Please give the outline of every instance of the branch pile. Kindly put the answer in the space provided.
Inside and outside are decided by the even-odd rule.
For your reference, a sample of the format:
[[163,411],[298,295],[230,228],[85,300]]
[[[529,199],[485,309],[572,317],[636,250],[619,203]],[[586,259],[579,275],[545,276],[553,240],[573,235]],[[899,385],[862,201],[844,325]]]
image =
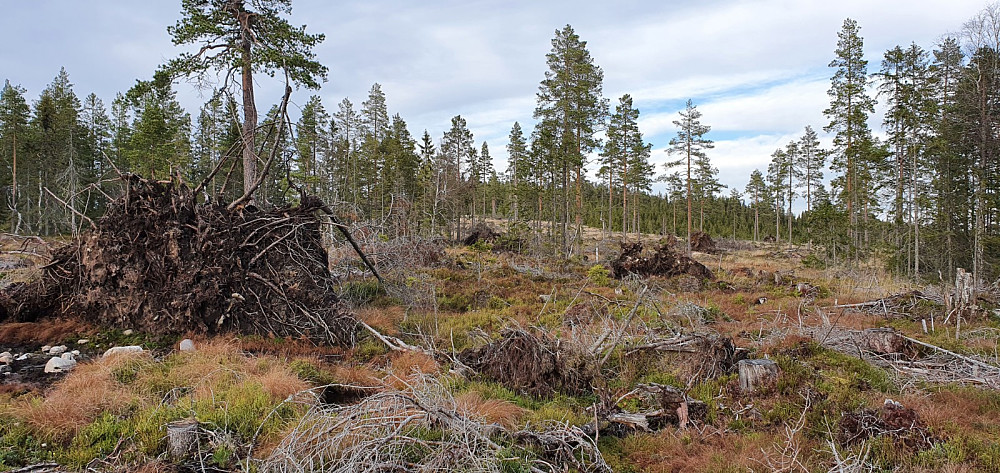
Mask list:
[[540,431],[511,431],[498,424],[489,424],[457,403],[446,388],[433,378],[420,378],[407,390],[379,392],[353,405],[340,407],[315,404],[288,433],[261,464],[260,471],[288,473],[323,472],[359,472],[462,471],[493,472],[510,471],[519,467],[515,462],[524,461],[529,471],[540,473],[575,471],[583,473],[611,473],[611,469],[605,462],[595,443],[578,428],[553,424]]
[[928,430],[925,424],[912,408],[907,408],[888,398],[879,410],[865,409],[846,414],[839,420],[837,436],[839,443],[845,446],[850,446],[875,437],[887,437],[895,443],[900,444],[917,451],[929,448],[938,441]]
[[612,275],[619,280],[629,274],[636,274],[640,276],[649,276],[653,275],[671,277],[685,274],[706,279],[714,279],[712,272],[702,264],[689,257],[677,254],[672,246],[666,244],[660,245],[651,255],[643,256],[643,244],[639,242],[630,243],[624,241],[621,245],[621,253],[611,264]]
[[325,206],[317,199],[305,196],[300,205],[263,212],[250,206],[229,208],[220,204],[197,204],[195,194],[183,183],[147,180],[133,175],[124,175],[124,192],[109,207],[94,229],[79,236],[70,244],[54,251],[40,281],[7,289],[0,297],[0,319],[32,320],[40,316],[74,317],[101,325],[140,330],[155,334],[187,332],[205,333],[236,332],[301,337],[341,344],[352,343],[357,323],[340,307],[329,273],[327,255],[321,241],[321,221],[315,213]]
[[594,357],[544,333],[538,335],[521,329],[505,329],[497,340],[476,348],[464,350],[457,356],[460,361],[480,374],[515,391],[536,396],[546,396],[556,392],[579,394],[590,392],[592,382],[598,374],[598,364]]

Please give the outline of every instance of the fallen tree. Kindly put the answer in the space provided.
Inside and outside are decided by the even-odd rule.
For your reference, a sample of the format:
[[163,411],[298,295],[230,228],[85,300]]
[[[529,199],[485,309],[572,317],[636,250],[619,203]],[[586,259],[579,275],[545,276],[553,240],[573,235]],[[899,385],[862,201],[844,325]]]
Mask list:
[[353,344],[357,323],[340,305],[328,269],[328,259],[321,237],[322,220],[316,215],[327,207],[315,197],[304,196],[299,204],[262,212],[251,205],[198,204],[195,192],[179,180],[155,181],[124,173],[124,190],[90,231],[85,232],[69,244],[53,251],[51,261],[42,267],[42,278],[31,283],[12,286],[0,294],[0,320],[31,321],[43,316],[72,317],[105,326],[134,329],[156,334],[190,332],[203,333],[237,332],[299,337],[339,344]]
[[651,255],[643,256],[643,244],[639,242],[629,243],[624,241],[621,245],[621,253],[611,264],[612,276],[619,279],[629,274],[636,274],[642,276],[664,276],[669,277],[685,274],[705,279],[714,279],[714,275],[706,266],[687,256],[678,255],[671,245],[663,244],[656,248]]

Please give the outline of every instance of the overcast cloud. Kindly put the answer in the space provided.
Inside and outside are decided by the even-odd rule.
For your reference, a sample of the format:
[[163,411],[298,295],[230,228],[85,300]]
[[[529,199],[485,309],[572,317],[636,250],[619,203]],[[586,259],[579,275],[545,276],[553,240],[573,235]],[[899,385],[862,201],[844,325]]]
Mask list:
[[[359,107],[372,83],[381,83],[391,112],[401,114],[416,138],[426,129],[438,140],[455,114],[465,117],[478,143],[487,140],[499,170],[506,168],[506,136],[515,120],[530,132],[535,93],[546,69],[545,60],[555,30],[571,23],[605,73],[604,91],[612,106],[623,93],[630,93],[641,112],[641,129],[654,147],[654,162],[665,162],[663,149],[676,130],[672,122],[689,97],[700,108],[717,144],[709,156],[720,169],[722,182],[741,191],[752,168],[765,168],[774,149],[799,136],[807,124],[820,132],[826,123],[823,114],[837,32],[847,16],[859,21],[871,72],[877,69],[885,49],[914,42],[930,50],[941,36],[957,30],[986,3],[972,0],[846,1],[776,0],[651,1],[600,2],[580,1],[430,1],[421,2],[293,0],[292,24],[306,24],[308,33],[326,33],[326,40],[316,51],[317,59],[330,68],[329,80],[320,91],[297,90],[292,101],[303,105],[311,94],[319,94],[330,112],[347,96]],[[93,91],[109,105],[116,92],[127,90],[138,78],[149,78],[155,68],[178,53],[165,30],[179,18],[180,0],[145,2],[100,0],[7,2],[0,20],[0,77],[27,88],[32,101],[64,65],[80,98]],[[257,98],[260,109],[279,100],[281,83],[259,76]],[[193,115],[203,100],[191,85],[177,84],[182,103]]]

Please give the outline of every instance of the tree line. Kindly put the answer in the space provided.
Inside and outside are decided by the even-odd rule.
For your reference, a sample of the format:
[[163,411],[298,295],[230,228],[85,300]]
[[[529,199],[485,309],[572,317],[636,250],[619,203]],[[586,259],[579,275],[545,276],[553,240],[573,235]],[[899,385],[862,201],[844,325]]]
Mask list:
[[[347,220],[372,223],[385,238],[434,235],[458,238],[464,224],[500,217],[543,233],[553,253],[567,257],[578,252],[584,226],[599,227],[607,237],[644,233],[687,235],[697,230],[724,237],[809,244],[819,264],[851,264],[876,258],[901,275],[935,277],[968,266],[980,282],[996,277],[998,189],[997,120],[1000,113],[1000,7],[988,6],[964,25],[960,33],[942,38],[929,52],[915,43],[886,50],[879,71],[869,71],[859,25],[848,18],[838,34],[824,131],[834,139],[825,149],[815,128],[806,125],[801,136],[773,152],[768,168],[752,172],[744,189],[725,189],[711,160],[710,128],[692,100],[679,112],[666,166],[658,171],[650,163],[651,148],[638,126],[640,113],[627,93],[611,102],[603,96],[603,72],[570,24],[556,31],[537,93],[531,130],[513,122],[506,147],[508,168],[497,170],[486,142],[477,143],[465,119],[458,114],[436,137],[427,130],[415,137],[400,114],[390,114],[387,96],[376,82],[358,106],[348,97],[329,109],[317,95],[309,97],[292,126],[281,105],[275,104],[258,120],[252,88],[253,72],[284,73],[293,84],[316,88],[327,70],[314,60],[310,49],[324,39],[288,25],[289,2],[274,0],[275,8],[254,12],[253,18],[271,18],[263,25],[249,21],[242,2],[229,2],[230,10],[212,11],[207,3],[185,2],[182,20],[169,29],[177,44],[202,44],[201,53],[184,53],[112,100],[110,109],[93,93],[80,101],[64,68],[30,105],[24,88],[6,82],[0,94],[0,224],[14,232],[50,235],[77,231],[100,214],[115,190],[116,169],[154,178],[200,182],[213,175],[201,192],[205,201],[233,201],[251,186],[269,154],[277,157],[264,174],[254,205],[286,205],[308,192],[330,202]],[[203,80],[210,70],[224,70],[226,80],[193,117],[179,105],[174,87],[182,76]],[[878,139],[867,125],[877,99],[886,104],[885,139]],[[249,34],[278,34],[283,41],[258,42],[248,51]],[[285,45],[292,64],[277,61],[267,45]],[[227,25],[228,39],[211,34],[217,25]],[[656,181],[666,183],[664,192],[652,193]],[[804,201],[805,210],[796,215],[792,204]]]

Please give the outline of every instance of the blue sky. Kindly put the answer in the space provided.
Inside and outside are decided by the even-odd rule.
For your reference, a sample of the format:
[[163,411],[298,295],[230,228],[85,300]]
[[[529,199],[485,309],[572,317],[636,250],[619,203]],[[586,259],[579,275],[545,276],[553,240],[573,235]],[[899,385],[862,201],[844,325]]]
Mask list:
[[[613,106],[622,94],[630,93],[641,112],[640,127],[653,148],[654,163],[668,160],[663,150],[676,131],[671,122],[690,97],[702,112],[717,146],[709,155],[720,170],[722,182],[741,191],[752,168],[766,168],[771,152],[800,135],[807,124],[819,131],[827,123],[823,115],[837,33],[847,16],[859,21],[871,72],[877,69],[885,49],[914,42],[928,49],[986,5],[983,1],[955,0],[814,1],[810,0],[607,1],[430,1],[418,2],[293,0],[292,24],[307,24],[307,31],[326,33],[326,41],[316,49],[317,59],[331,69],[329,79],[319,91],[301,90],[292,95],[294,104],[303,105],[311,94],[319,94],[330,112],[347,96],[359,107],[372,83],[381,82],[391,113],[401,113],[415,137],[427,129],[437,140],[448,127],[450,118],[458,113],[465,117],[478,143],[487,140],[498,169],[506,168],[506,137],[514,120],[530,131],[534,99],[555,30],[571,23],[605,73],[604,92]],[[28,2],[6,2],[0,21],[0,77],[27,88],[30,101],[65,65],[79,97],[95,91],[109,107],[115,92],[127,90],[137,78],[149,78],[155,68],[178,53],[165,29],[179,18],[180,1],[40,0]],[[281,83],[267,77],[258,77],[257,105],[264,109],[280,99]],[[192,85],[177,84],[182,103],[193,115],[204,99]],[[881,130],[876,116],[872,128]]]

